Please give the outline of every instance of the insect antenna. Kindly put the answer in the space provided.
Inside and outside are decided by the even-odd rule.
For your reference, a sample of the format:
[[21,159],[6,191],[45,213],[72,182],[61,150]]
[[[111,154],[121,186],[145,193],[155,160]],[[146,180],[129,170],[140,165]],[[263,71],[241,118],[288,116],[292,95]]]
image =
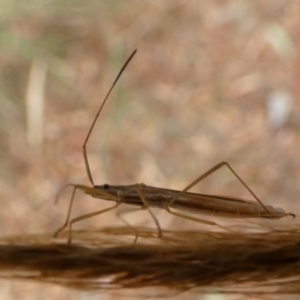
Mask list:
[[127,60],[119,72],[115,80],[110,88],[101,105],[97,113],[91,126],[89,130],[86,138],[82,148],[83,150],[83,154],[86,170],[89,180],[94,187],[94,184],[87,156],[86,145],[88,141],[95,124],[98,118],[98,117],[102,110],[109,96],[115,85],[119,79],[124,70],[127,66],[137,51],[137,49],[136,48]]

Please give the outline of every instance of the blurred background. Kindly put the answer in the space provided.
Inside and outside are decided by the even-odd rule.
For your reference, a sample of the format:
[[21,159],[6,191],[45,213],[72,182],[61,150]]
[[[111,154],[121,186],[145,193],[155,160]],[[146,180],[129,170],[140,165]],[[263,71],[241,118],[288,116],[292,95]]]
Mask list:
[[[87,147],[90,163],[95,184],[130,184],[140,182],[159,187],[183,189],[194,179],[221,161],[227,161],[265,204],[281,207],[287,211],[299,214],[300,174],[300,121],[299,117],[300,71],[299,1],[264,0],[188,1],[175,0],[159,1],[76,1],[0,1],[0,92],[0,206],[1,236],[55,231],[64,222],[72,190],[65,190],[58,204],[54,205],[55,196],[62,186],[70,182],[89,185],[82,155],[82,146],[89,128],[104,97],[124,62],[134,49],[138,47],[138,52],[121,77],[95,127]],[[6,299],[14,299],[22,294],[22,299],[51,299],[58,297],[72,299],[115,299],[113,294],[84,294],[57,287],[18,282],[12,283],[1,281],[0,288]],[[225,167],[204,180],[193,191],[253,199],[249,194]],[[74,205],[73,217],[108,207],[112,204],[88,197],[79,192]],[[200,225],[185,220],[171,217],[165,212],[153,209],[163,229],[196,228]],[[76,228],[97,227],[121,225],[115,211],[80,223]],[[147,212],[135,212],[124,216],[133,225],[155,227]],[[204,299],[195,294],[191,294],[188,299]],[[215,216],[214,221],[222,224],[223,220]],[[284,219],[276,222],[298,222]]]

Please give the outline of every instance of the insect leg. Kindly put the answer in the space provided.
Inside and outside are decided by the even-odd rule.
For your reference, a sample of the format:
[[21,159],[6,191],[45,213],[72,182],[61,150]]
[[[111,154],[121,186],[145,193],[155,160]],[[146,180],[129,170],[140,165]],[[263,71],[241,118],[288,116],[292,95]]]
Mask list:
[[193,217],[178,213],[174,212],[171,211],[169,207],[164,207],[165,210],[169,213],[178,217],[180,217],[192,221],[203,224],[215,226],[219,227],[228,231],[233,232],[233,231],[214,222],[200,219],[198,218]]
[[96,216],[114,209],[118,207],[121,203],[122,202],[117,202],[115,205],[106,209],[101,210],[91,213],[80,216],[75,218],[70,221],[69,225],[69,229],[68,244],[71,244],[72,234],[72,226],[73,224],[86,219]]
[[69,184],[63,188],[58,194],[55,200],[56,203],[57,201],[61,191],[66,187],[69,186],[73,186],[73,189],[71,198],[68,210],[67,217],[63,225],[57,230],[55,232],[53,236],[56,238],[60,232],[64,230],[68,225],[70,218],[72,208],[74,200],[76,189],[77,191],[78,187],[77,185]]
[[98,189],[89,187],[84,185],[78,184],[68,184],[59,192],[55,200],[56,203],[60,194],[63,189],[69,186],[73,186],[73,189],[67,216],[66,220],[63,225],[63,226],[58,229],[54,234],[54,237],[57,237],[59,233],[65,229],[68,225],[70,220],[71,212],[75,197],[75,193],[78,189],[83,191],[87,194],[93,196],[93,194],[100,196],[102,195],[111,198],[109,199],[118,202],[119,200],[116,196],[112,195]]
[[223,166],[227,166],[229,169],[242,184],[251,194],[256,200],[264,209],[264,210],[272,216],[272,215],[265,205],[262,202],[254,193],[248,186],[241,178],[233,169],[227,162],[221,162],[210,169],[206,172],[200,176],[185,188],[177,195],[170,201],[170,206],[178,197],[186,192],[196,185],[205,178],[207,177],[219,169]]
[[121,216],[124,214],[125,214],[138,211],[147,209],[147,207],[143,206],[140,208],[129,209],[117,212],[117,214],[116,215],[119,220],[124,223],[133,230],[135,231],[135,238],[133,244],[135,244],[137,242],[138,236],[139,233],[137,229],[133,226],[126,220]]
[[158,237],[161,238],[162,236],[162,230],[160,226],[158,221],[149,207],[149,205],[141,189],[139,184],[137,184],[136,183],[135,188],[146,209],[148,210],[156,225],[158,230]]

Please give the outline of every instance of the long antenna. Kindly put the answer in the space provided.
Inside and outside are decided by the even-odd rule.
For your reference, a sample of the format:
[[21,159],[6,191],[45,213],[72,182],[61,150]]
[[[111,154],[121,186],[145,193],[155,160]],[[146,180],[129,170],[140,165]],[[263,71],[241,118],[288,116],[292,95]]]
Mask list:
[[124,70],[127,66],[137,51],[137,49],[136,48],[127,60],[119,72],[116,78],[108,92],[101,105],[90,128],[82,148],[83,148],[83,154],[86,170],[88,177],[92,185],[94,186],[94,182],[93,181],[91,172],[88,160],[86,148],[86,145],[88,141],[95,124],[109,96],[115,85],[119,79]]

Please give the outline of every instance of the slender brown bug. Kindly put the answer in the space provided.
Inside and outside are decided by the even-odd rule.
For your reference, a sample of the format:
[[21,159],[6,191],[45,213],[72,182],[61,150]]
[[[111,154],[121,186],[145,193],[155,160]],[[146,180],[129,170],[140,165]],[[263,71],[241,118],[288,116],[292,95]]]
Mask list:
[[[64,229],[69,225],[69,236],[68,243],[71,243],[71,232],[73,224],[80,221],[103,213],[114,209],[123,203],[138,206],[142,209],[147,209],[155,222],[160,236],[162,235],[162,231],[156,218],[149,207],[156,207],[161,208],[174,215],[204,224],[221,226],[212,221],[203,220],[171,211],[170,208],[190,212],[190,213],[211,215],[234,218],[260,218],[277,219],[288,216],[296,217],[294,214],[285,212],[282,208],[275,208],[271,206],[265,206],[227,162],[222,162],[213,167],[199,177],[181,191],[148,186],[144,184],[122,185],[95,185],[92,176],[87,155],[86,146],[96,122],[113,88],[119,79],[121,75],[138,50],[135,50],[130,56],[124,64],[112,85],[102,103],[89,130],[83,145],[83,155],[87,174],[92,187],[79,184],[70,184],[66,186],[73,186],[73,190],[66,220],[63,226],[58,229],[54,234],[55,238]],[[188,192],[189,190],[222,166],[227,166],[234,175],[253,196],[257,202],[231,197],[200,194]],[[116,202],[112,207],[84,215],[70,220],[72,205],[73,205],[75,193],[78,189],[93,197]]]

